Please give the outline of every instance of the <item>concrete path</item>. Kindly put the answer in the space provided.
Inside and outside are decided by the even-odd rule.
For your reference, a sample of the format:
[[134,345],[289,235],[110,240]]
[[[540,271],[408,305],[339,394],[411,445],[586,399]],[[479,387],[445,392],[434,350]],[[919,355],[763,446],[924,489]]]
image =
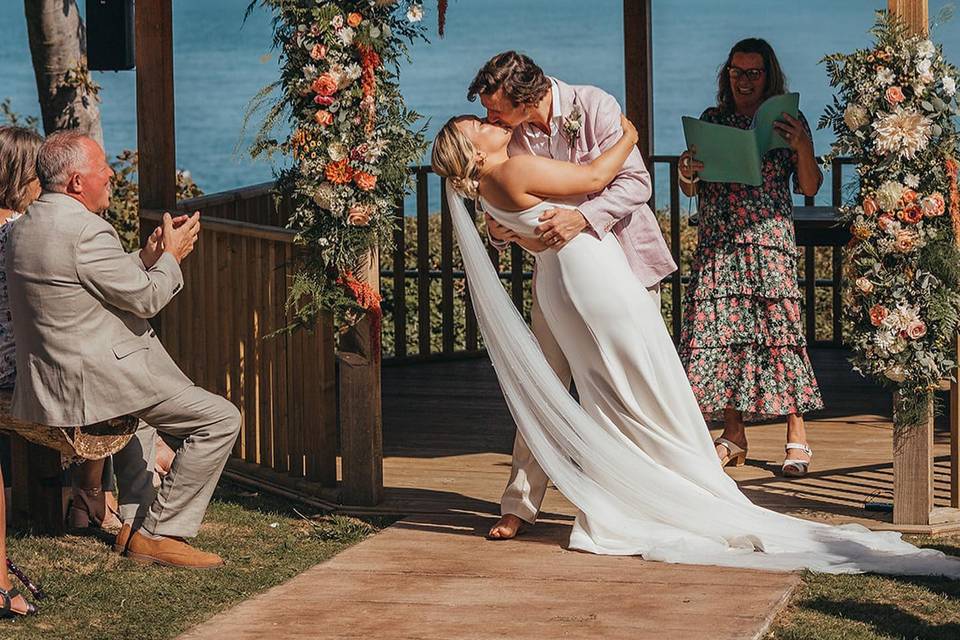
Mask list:
[[[221,614],[181,636],[181,640],[344,639],[440,639],[539,638],[698,640],[748,639],[761,637],[799,579],[797,575],[647,562],[634,557],[604,557],[564,550],[570,523],[544,521],[515,541],[490,542],[481,537],[492,521],[478,516],[439,515],[403,520],[375,536],[290,580]],[[734,612],[726,609],[727,601],[736,602]]]

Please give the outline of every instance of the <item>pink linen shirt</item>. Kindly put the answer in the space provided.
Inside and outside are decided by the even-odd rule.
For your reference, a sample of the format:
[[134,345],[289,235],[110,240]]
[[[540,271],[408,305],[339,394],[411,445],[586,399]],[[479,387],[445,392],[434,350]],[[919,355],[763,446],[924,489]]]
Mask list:
[[[677,266],[666,244],[656,218],[647,203],[652,196],[652,182],[639,151],[634,148],[618,175],[602,191],[585,196],[557,200],[562,203],[579,209],[589,224],[589,231],[601,238],[611,231],[618,238],[633,272],[645,287],[651,287],[676,270]],[[509,155],[527,154],[574,162],[580,164],[590,162],[615,143],[622,134],[620,119],[621,110],[616,100],[601,89],[591,86],[571,86],[551,77],[553,104],[549,135],[529,122],[515,127],[508,149]],[[575,106],[579,107],[582,122],[579,134],[571,141],[564,129],[564,119],[571,115]]]

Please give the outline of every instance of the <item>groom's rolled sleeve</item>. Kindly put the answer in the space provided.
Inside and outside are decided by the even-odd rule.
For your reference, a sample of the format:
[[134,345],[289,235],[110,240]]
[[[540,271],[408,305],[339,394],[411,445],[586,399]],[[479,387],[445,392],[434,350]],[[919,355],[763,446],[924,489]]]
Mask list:
[[[630,154],[621,170],[610,184],[602,191],[581,204],[578,208],[598,236],[602,238],[623,218],[635,212],[650,200],[652,193],[652,181],[649,173],[638,150],[634,149]],[[594,126],[599,147],[604,152],[617,142],[623,134],[620,122],[620,107],[612,96],[604,95],[597,111]]]

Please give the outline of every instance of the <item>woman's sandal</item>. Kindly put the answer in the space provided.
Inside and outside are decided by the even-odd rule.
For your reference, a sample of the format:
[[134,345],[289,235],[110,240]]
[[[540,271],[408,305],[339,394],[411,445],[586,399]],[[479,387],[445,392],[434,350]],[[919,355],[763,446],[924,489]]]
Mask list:
[[798,450],[804,452],[812,459],[813,451],[808,445],[800,443],[792,443],[788,442],[785,446],[785,452],[788,457],[784,461],[782,465],[782,475],[785,477],[798,478],[807,475],[810,464],[810,460],[806,460],[789,458],[789,452],[792,450]]
[[17,611],[13,609],[13,599],[22,596],[21,592],[17,588],[12,588],[8,590],[0,588],[0,619],[7,618],[12,618],[16,616],[24,616],[35,615],[38,611],[37,607],[24,599],[27,605],[26,612]]
[[717,437],[714,441],[715,446],[722,446],[726,448],[729,453],[725,456],[720,458],[721,467],[727,467],[731,462],[737,467],[745,465],[747,449],[743,448],[729,440],[722,437]]

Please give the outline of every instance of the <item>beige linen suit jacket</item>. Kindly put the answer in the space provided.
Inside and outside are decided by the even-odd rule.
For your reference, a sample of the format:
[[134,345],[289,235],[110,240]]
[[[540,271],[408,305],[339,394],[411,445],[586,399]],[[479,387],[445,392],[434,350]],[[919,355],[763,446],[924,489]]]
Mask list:
[[146,320],[157,314],[184,285],[178,261],[165,252],[151,269],[145,269],[138,252],[126,254],[113,227],[101,217],[87,210],[80,202],[64,194],[44,192],[12,229],[8,241],[6,267],[16,346],[17,374],[11,412],[20,419],[53,426],[86,425],[144,409],[170,398],[193,384],[173,361]]

